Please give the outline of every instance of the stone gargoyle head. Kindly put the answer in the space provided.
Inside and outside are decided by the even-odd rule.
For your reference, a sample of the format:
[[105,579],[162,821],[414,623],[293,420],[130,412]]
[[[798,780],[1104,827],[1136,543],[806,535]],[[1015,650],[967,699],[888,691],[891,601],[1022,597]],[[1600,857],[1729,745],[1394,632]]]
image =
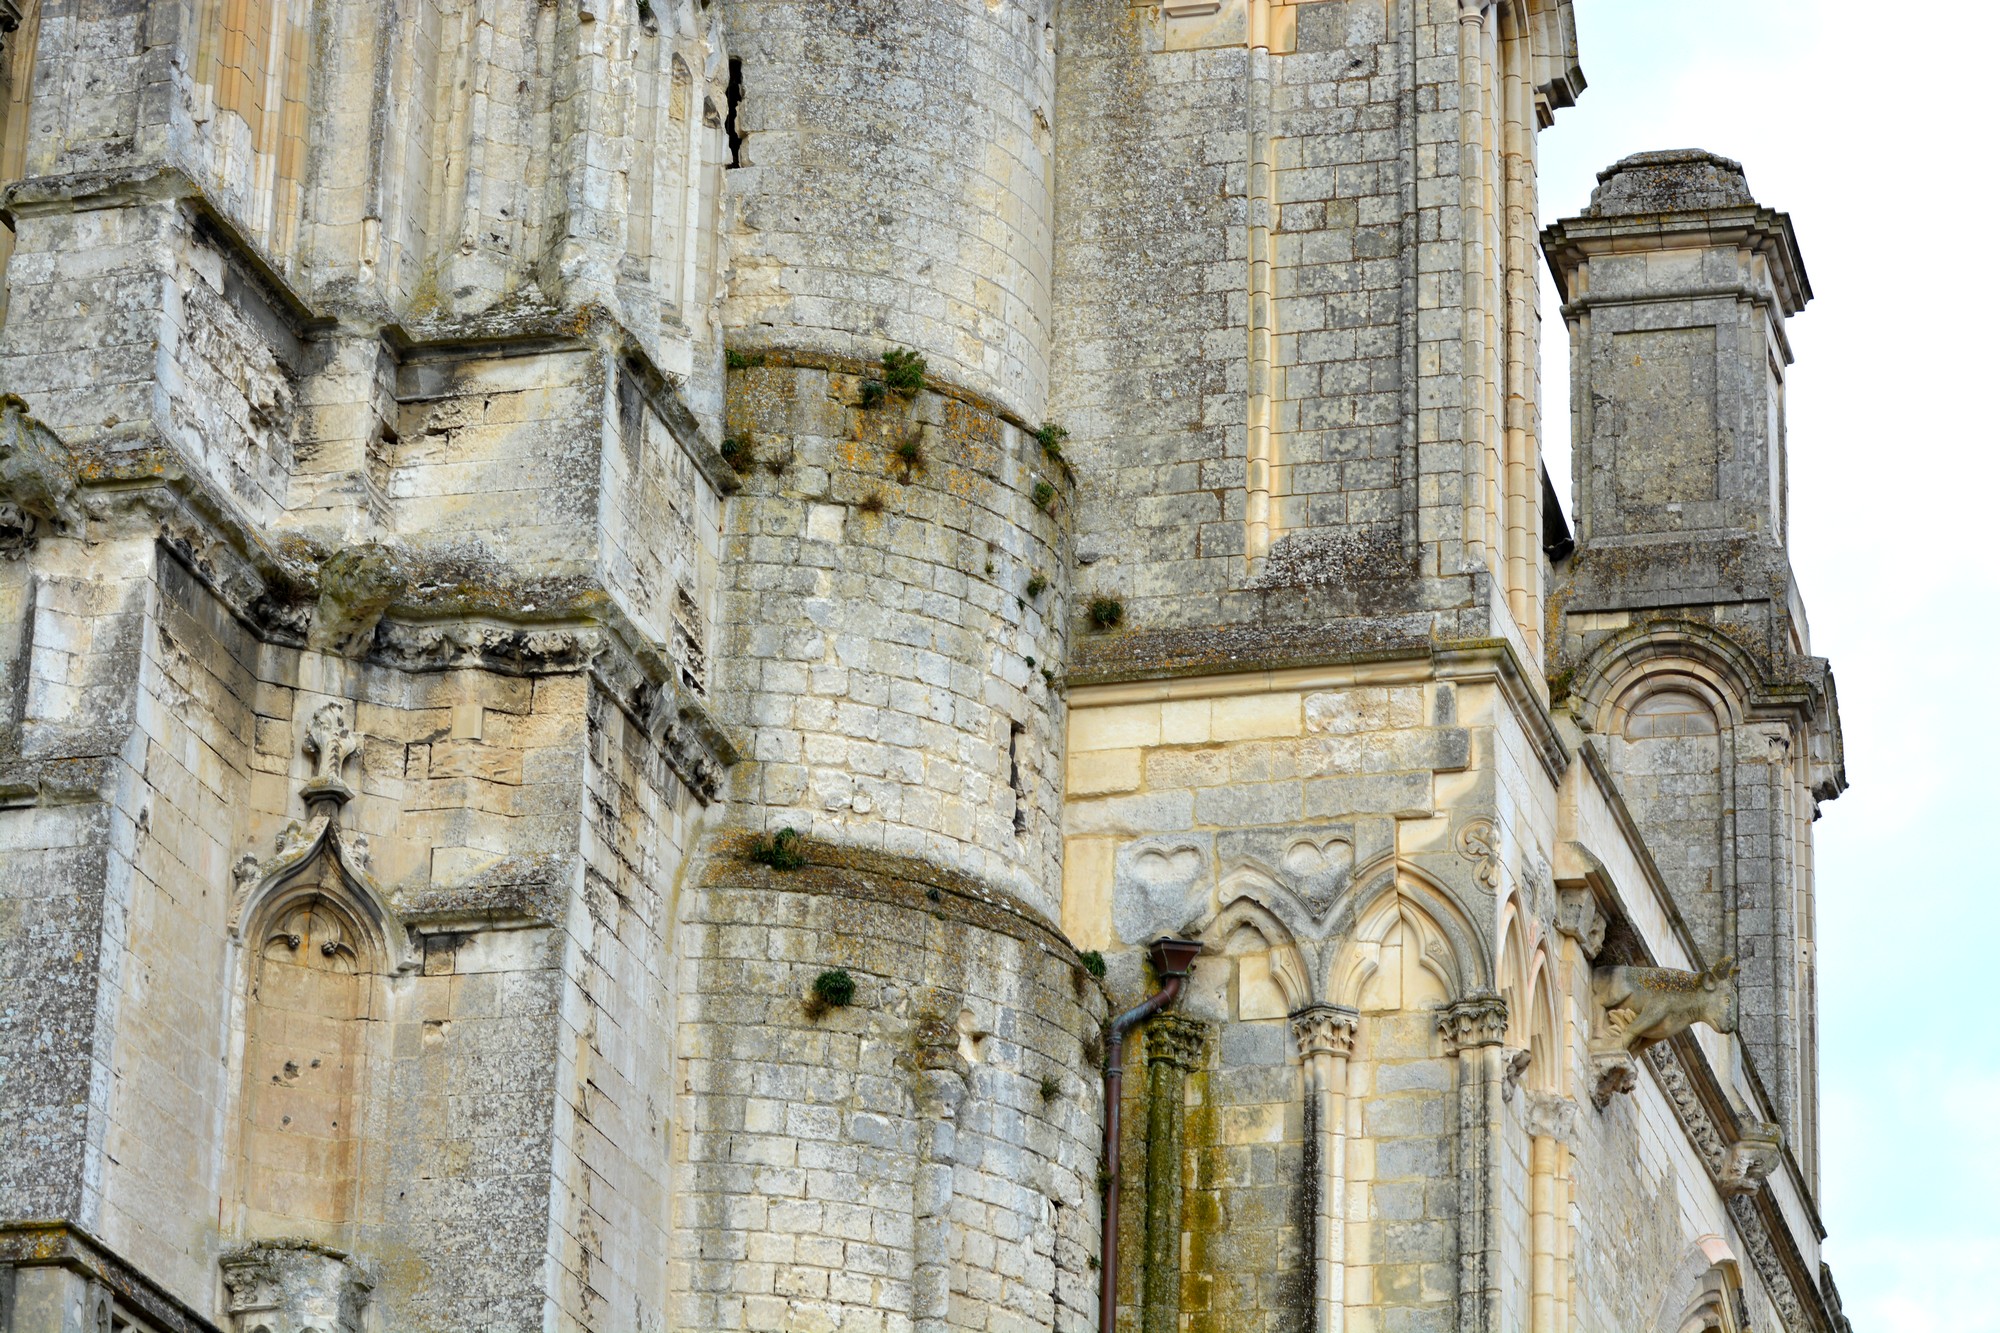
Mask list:
[[1593,997],[1604,1011],[1604,1030],[1592,1040],[1592,1050],[1636,1052],[1677,1034],[1700,1021],[1723,1033],[1733,1033],[1737,1026],[1737,995],[1733,978],[1738,970],[1733,957],[1726,957],[1704,971],[1694,972],[1673,969],[1622,965],[1597,968],[1593,974]]

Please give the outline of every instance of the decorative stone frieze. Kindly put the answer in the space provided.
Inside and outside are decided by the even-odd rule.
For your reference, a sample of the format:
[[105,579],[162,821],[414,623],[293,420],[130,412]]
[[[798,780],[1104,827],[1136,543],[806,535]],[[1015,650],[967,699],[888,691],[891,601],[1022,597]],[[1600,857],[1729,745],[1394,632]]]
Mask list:
[[1358,1032],[1359,1012],[1339,1005],[1317,1004],[1292,1014],[1290,1022],[1302,1059],[1310,1061],[1315,1055],[1326,1054],[1345,1059],[1352,1056]]
[[1441,1010],[1437,1019],[1438,1031],[1453,1050],[1500,1045],[1504,1040],[1508,1023],[1508,1013],[1504,998],[1489,992],[1470,996]]

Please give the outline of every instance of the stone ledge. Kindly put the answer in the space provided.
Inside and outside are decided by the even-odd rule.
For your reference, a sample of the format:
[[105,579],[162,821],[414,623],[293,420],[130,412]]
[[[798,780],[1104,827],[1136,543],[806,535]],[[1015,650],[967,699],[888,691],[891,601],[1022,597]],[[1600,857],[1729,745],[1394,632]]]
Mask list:
[[66,1219],[34,1219],[0,1222],[0,1267],[59,1267],[106,1286],[161,1333],[220,1333],[219,1329],[88,1232]]
[[834,845],[802,838],[800,848],[806,863],[794,871],[777,871],[748,860],[748,853],[757,834],[746,829],[719,833],[709,847],[707,864],[700,868],[698,884],[709,890],[754,889],[856,899],[929,914],[1039,945],[1072,967],[1081,968],[1079,952],[1060,928],[1032,907],[1009,894],[988,888],[972,877],[914,857]]

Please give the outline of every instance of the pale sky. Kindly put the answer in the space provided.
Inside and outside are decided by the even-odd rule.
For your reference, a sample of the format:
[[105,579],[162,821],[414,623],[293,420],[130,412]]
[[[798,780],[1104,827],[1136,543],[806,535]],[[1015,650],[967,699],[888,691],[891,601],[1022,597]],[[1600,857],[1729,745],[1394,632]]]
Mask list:
[[[1701,147],[1741,161],[1758,201],[1791,214],[1816,298],[1789,326],[1795,357],[1788,388],[1793,563],[1805,593],[1816,652],[1831,659],[1838,683],[1851,790],[1823,808],[1818,837],[1826,1250],[1857,1333],[2000,1333],[2000,998],[1991,987],[2000,935],[2000,818],[1982,796],[2000,739],[1981,664],[2000,660],[2000,573],[1989,549],[2000,536],[2000,433],[1982,395],[1995,379],[1995,320],[1993,91],[2000,87],[2000,7],[1987,0],[1940,0],[1896,6],[1850,0],[1574,0],[1588,91],[1541,139],[1544,222],[1580,210],[1600,169],[1633,150]],[[1545,394],[1552,402],[1550,469],[1568,507],[1566,341],[1546,282]]]

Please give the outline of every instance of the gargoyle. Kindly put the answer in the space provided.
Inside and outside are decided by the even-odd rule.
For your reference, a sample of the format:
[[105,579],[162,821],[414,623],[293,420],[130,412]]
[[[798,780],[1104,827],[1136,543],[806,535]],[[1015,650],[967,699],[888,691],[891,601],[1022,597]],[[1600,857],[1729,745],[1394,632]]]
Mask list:
[[1593,1053],[1637,1053],[1702,1021],[1723,1034],[1736,1031],[1737,1001],[1733,978],[1737,970],[1733,958],[1725,958],[1704,972],[1622,965],[1597,968],[1593,973],[1592,996],[1604,1012],[1603,1030],[1590,1041]]
[[392,550],[379,544],[369,543],[339,551],[324,562],[320,571],[321,589],[308,643],[315,651],[357,656],[367,649],[385,609],[401,594],[406,582],[406,573]]

